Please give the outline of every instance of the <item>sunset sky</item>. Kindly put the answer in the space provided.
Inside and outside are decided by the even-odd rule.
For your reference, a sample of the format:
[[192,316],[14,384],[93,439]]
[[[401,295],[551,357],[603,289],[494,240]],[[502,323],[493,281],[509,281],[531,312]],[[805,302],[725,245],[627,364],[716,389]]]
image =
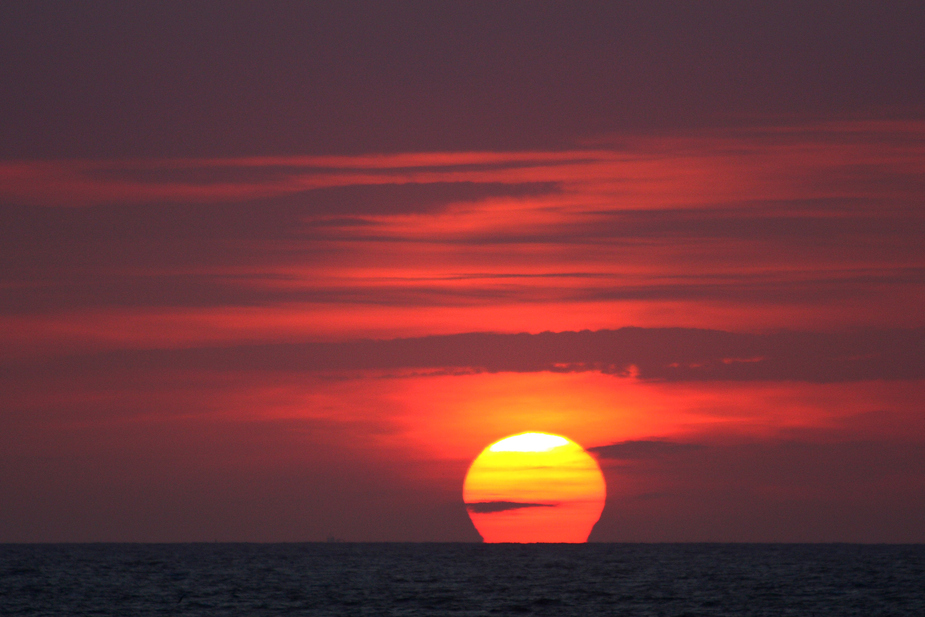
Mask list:
[[925,542],[925,4],[914,2],[428,2],[3,2],[0,8],[0,542],[137,541],[479,541],[461,496],[467,468],[486,446],[516,432],[539,431],[567,436],[596,456],[606,479],[607,501],[590,541]]

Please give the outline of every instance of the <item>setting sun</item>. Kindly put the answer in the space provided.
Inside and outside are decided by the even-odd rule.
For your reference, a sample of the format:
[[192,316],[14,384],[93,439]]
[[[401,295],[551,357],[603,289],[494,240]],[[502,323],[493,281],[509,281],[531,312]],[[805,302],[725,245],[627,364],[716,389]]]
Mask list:
[[606,494],[605,483],[599,465],[580,445],[562,436],[535,432],[528,432],[505,438],[486,447],[470,466],[463,486],[463,497],[473,523],[485,542],[585,542],[603,510]]

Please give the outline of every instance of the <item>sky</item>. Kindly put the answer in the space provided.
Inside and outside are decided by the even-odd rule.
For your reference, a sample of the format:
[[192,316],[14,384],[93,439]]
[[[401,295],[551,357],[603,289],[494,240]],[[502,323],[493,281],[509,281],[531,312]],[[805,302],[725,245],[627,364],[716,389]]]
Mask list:
[[467,468],[486,446],[514,433],[537,431],[565,435],[593,454],[606,477],[606,502],[591,542],[925,542],[925,54],[921,53],[925,6],[916,2],[430,2],[5,2],[0,5],[0,399],[0,542],[181,541],[480,541],[461,497]]

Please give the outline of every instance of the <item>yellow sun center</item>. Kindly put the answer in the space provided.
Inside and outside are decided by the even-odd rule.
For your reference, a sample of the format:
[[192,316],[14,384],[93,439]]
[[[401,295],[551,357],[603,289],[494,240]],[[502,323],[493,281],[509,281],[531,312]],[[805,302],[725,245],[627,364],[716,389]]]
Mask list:
[[599,465],[580,445],[564,437],[545,433],[529,432],[508,437],[486,447],[471,465],[464,482],[463,497],[473,523],[485,542],[584,542],[599,518],[605,502],[606,488]]

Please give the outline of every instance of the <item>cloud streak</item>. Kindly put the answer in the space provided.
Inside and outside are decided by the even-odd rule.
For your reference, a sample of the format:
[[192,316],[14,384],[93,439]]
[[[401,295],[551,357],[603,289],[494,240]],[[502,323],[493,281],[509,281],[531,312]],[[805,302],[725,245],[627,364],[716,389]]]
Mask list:
[[[723,320],[704,318],[680,324],[711,328],[817,327],[820,322],[872,327],[922,324],[903,307],[925,299],[925,218],[919,205],[925,174],[925,123],[853,121],[696,133],[685,136],[614,138],[587,149],[539,152],[443,152],[353,156],[41,161],[0,161],[0,286],[0,314],[18,318],[53,314],[79,325],[81,310],[108,312],[101,320],[119,323],[119,312],[200,309],[207,321],[210,309],[303,307],[315,314],[376,306],[380,332],[403,335],[402,325],[420,321],[415,311],[436,307],[507,309],[532,315],[531,332],[563,327],[544,316],[568,306],[585,305],[578,329],[654,324],[651,316],[672,309],[684,315],[711,314],[722,304]],[[505,321],[474,311],[440,331],[506,330]],[[764,316],[787,309],[788,317],[770,325]],[[812,322],[792,322],[797,315],[816,316]]]
[[913,198],[922,191],[922,157],[925,152],[925,124],[917,121],[891,122],[858,121],[724,132],[668,138],[620,138],[616,148],[541,152],[444,152],[354,156],[268,157],[261,158],[33,161],[11,161],[0,163],[0,197],[6,202],[62,207],[86,207],[105,204],[182,203],[212,203],[271,198],[339,187],[461,183],[490,184],[554,183],[562,186],[567,196],[561,203],[582,208],[606,205],[608,209],[673,208],[722,203],[732,206],[750,199],[777,199],[869,197]]
[[502,512],[527,508],[548,507],[555,507],[557,504],[535,503],[531,503],[504,501],[491,501],[487,502],[481,502],[467,503],[466,506],[469,511],[481,514]]

